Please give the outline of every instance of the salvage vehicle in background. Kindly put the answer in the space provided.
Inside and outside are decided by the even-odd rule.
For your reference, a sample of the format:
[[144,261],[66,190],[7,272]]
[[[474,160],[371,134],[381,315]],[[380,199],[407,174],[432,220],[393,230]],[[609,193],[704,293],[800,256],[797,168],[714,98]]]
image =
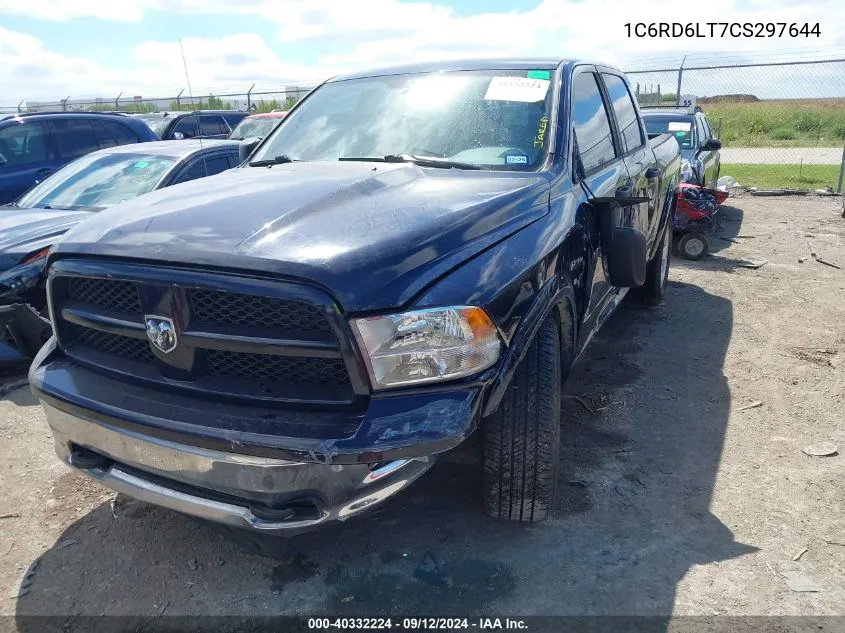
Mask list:
[[49,300],[56,332],[31,365],[29,380],[47,415],[61,460],[105,485],[134,497],[233,527],[278,534],[293,534],[362,513],[400,491],[430,468],[438,455],[482,430],[484,503],[492,516],[519,521],[542,521],[552,509],[559,461],[568,454],[560,449],[561,388],[575,359],[632,288],[643,303],[660,303],[666,289],[673,208],[680,165],[678,144],[670,134],[649,141],[626,78],[614,68],[572,60],[440,62],[338,77],[311,91],[239,168],[202,182],[156,192],[76,226],[49,254]]
[[50,247],[70,228],[103,210],[153,190],[219,173],[239,164],[238,143],[226,141],[148,142],[142,146],[121,146],[90,153],[46,178],[14,203],[0,207],[0,365],[27,363],[52,333],[47,319],[44,268]]
[[261,113],[248,116],[242,120],[232,132],[228,138],[241,141],[250,138],[254,138],[261,139],[268,135],[283,118],[287,115],[287,111],[275,111],[267,113]]
[[223,139],[228,138],[234,128],[247,116],[247,112],[224,110],[200,110],[189,112],[177,112],[143,113],[137,114],[133,117],[143,122],[162,140],[179,140],[195,138],[204,138]]
[[668,133],[674,135],[680,147],[682,160],[681,173],[682,182],[698,185],[716,190],[720,169],[720,156],[721,142],[715,138],[705,115],[699,108],[643,107],[642,112],[646,127],[650,137]]
[[156,135],[140,122],[121,114],[85,112],[74,113],[52,112],[0,115],[0,204],[14,200],[38,181],[75,159],[96,150],[133,143],[158,140]]

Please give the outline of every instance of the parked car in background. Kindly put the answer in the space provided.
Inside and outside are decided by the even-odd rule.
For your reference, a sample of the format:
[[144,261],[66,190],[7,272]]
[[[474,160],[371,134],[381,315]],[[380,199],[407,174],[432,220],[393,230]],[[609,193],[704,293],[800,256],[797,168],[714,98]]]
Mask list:
[[135,114],[134,118],[141,120],[154,131],[160,140],[176,140],[196,138],[214,138],[223,139],[228,138],[234,128],[247,116],[247,112],[223,110],[218,111],[210,110],[202,110],[190,112],[168,112]]
[[232,132],[229,138],[235,140],[244,140],[248,138],[256,138],[261,139],[268,135],[283,118],[287,115],[287,111],[275,111],[273,112],[256,114],[248,116],[242,120]]
[[704,113],[698,108],[691,109],[668,107],[644,107],[642,113],[649,136],[655,136],[666,133],[674,135],[680,146],[682,160],[681,181],[715,189],[719,178],[721,142],[715,137]]
[[155,142],[142,145],[113,147],[88,154],[46,178],[14,203],[0,207],[0,364],[24,362],[44,343],[50,332],[45,309],[45,282],[43,270],[48,250],[63,233],[97,212],[154,190],[219,173],[239,164],[239,144],[235,142],[211,140],[201,144],[197,141]]
[[28,113],[0,116],[0,204],[14,200],[38,181],[75,159],[96,150],[140,142],[157,140],[156,135],[141,122],[121,114],[84,112],[80,113]]
[[481,428],[483,499],[493,517],[526,522],[543,520],[555,504],[557,473],[571,451],[561,444],[560,391],[575,359],[632,288],[643,303],[659,303],[665,293],[680,156],[674,135],[649,140],[626,77],[613,67],[557,59],[436,62],[335,78],[314,89],[236,170],[126,203],[127,213],[102,215],[77,227],[49,254],[49,301],[56,331],[30,367],[30,385],[45,409],[61,460],[107,486],[143,500],[232,526],[267,533],[295,534],[330,521],[349,519],[400,492],[432,466],[438,455],[459,445]]

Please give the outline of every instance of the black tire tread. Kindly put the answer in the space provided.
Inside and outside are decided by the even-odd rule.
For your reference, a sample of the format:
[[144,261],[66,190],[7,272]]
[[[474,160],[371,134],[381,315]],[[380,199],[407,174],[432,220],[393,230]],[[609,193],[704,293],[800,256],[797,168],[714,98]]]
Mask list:
[[498,409],[484,422],[484,496],[487,512],[498,518],[528,522],[545,520],[554,503],[559,452],[560,434],[561,351],[558,327],[553,318],[548,318],[541,326],[525,357],[518,367]]
[[[664,247],[662,241],[651,261],[648,262],[646,272],[646,280],[643,286],[635,289],[633,294],[643,303],[647,305],[658,305],[664,300],[666,284],[665,283],[666,279],[661,279],[661,259]],[[669,249],[667,255],[671,264],[672,239],[671,228],[667,226],[664,230],[664,234],[661,240],[670,240]],[[669,265],[667,265],[666,275],[668,278],[668,273]]]

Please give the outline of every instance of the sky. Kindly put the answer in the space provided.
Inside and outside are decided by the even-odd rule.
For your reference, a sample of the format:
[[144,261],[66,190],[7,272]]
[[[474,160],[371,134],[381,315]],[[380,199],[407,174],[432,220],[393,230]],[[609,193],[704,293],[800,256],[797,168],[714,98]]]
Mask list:
[[[674,0],[159,0],[0,0],[0,106],[14,106],[23,100],[128,96],[168,97],[187,86],[180,48],[181,40],[193,94],[245,90],[249,88],[281,90],[285,85],[314,83],[338,73],[423,60],[471,57],[551,56],[587,58],[629,69],[677,67],[686,55],[688,65],[845,57],[845,0],[709,0],[705,3]],[[629,38],[625,24],[662,22],[775,22],[819,24],[821,36],[790,38]],[[723,73],[713,73],[705,86],[695,85],[695,91],[713,94],[737,84],[770,94],[790,88],[813,92],[814,96],[845,96],[845,65],[806,68],[806,72],[776,68],[727,79]],[[634,80],[671,82],[674,75],[635,76]]]

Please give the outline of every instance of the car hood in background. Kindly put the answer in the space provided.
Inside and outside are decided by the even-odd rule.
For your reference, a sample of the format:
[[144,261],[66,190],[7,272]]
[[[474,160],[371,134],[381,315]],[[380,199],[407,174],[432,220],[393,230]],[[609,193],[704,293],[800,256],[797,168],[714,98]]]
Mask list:
[[458,170],[368,162],[303,162],[290,164],[236,169],[214,176],[157,191],[120,205],[120,211],[105,210],[66,236],[53,257],[76,253],[264,273],[310,281],[331,290],[348,312],[402,306],[433,281],[461,263],[548,212],[549,184],[544,174]]
[[26,209],[10,206],[0,206],[0,271],[6,270],[17,264],[27,254],[53,244],[55,239],[83,220],[92,216],[92,212],[75,210],[58,210],[34,208]]

